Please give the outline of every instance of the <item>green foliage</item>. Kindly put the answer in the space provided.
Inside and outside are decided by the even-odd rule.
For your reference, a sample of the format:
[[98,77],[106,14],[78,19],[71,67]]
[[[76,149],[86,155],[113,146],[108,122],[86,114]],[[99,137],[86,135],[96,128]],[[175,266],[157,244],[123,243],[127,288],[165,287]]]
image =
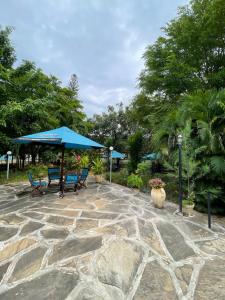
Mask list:
[[91,138],[103,144],[108,147],[113,146],[115,150],[123,152],[127,149],[127,139],[130,134],[133,133],[136,127],[136,123],[132,122],[129,117],[129,112],[128,108],[124,108],[122,103],[118,103],[115,108],[112,106],[108,106],[107,111],[99,115],[95,114],[89,121],[92,127],[90,131]]
[[5,68],[11,68],[16,59],[15,52],[14,48],[12,46],[10,41],[9,36],[12,31],[12,29],[11,27],[7,27],[3,29],[2,29],[0,25],[0,67],[1,65]]
[[137,167],[136,174],[139,175],[142,180],[143,184],[143,186],[145,189],[148,188],[148,182],[151,176],[151,172],[152,162],[150,161],[144,161],[146,162],[142,162],[137,165]]
[[128,167],[129,172],[135,172],[135,171],[137,168],[137,164],[140,162],[141,158],[141,153],[143,145],[143,136],[141,131],[137,131],[137,132],[130,136],[128,140],[128,144],[129,148],[130,159]]
[[48,76],[40,69],[36,67],[34,63],[25,60],[19,65],[12,67],[15,60],[15,52],[11,44],[9,37],[11,30],[10,28],[0,29],[0,134],[1,138],[0,153],[5,153],[9,148],[15,151],[15,145],[11,144],[11,139],[23,135],[51,129],[56,127],[67,126],[75,130],[82,132],[86,132],[86,128],[85,115],[82,111],[82,106],[78,97],[78,88],[77,81],[72,77],[69,87],[62,87],[60,81],[53,76]]
[[97,158],[93,161],[92,170],[95,175],[101,175],[103,174],[103,170],[104,168],[103,161],[99,158]]
[[0,184],[5,184],[13,182],[13,183],[16,182],[20,182],[24,181],[28,182],[27,171],[15,171],[15,172],[11,170],[10,170],[9,174],[9,178],[7,181],[6,176],[6,171],[2,172],[0,172]]
[[177,135],[181,133],[183,137],[182,153],[184,194],[187,198],[193,191],[196,195],[195,208],[205,212],[207,205],[207,192],[208,188],[216,190],[212,202],[213,212],[225,213],[224,199],[225,195],[223,187],[225,183],[224,177],[225,167],[225,78],[224,66],[225,62],[225,38],[224,0],[192,0],[189,5],[179,9],[177,18],[168,23],[164,29],[164,36],[159,38],[154,44],[149,46],[144,55],[145,67],[139,78],[140,92],[134,99],[130,108],[131,112],[131,117],[137,121],[139,125],[150,131],[149,147],[154,151],[159,151],[163,154],[162,159],[164,167],[171,172],[166,175],[174,187],[174,193],[177,193],[176,182],[178,182],[178,158]]
[[[127,182],[128,174],[127,169],[123,169],[118,172],[112,172],[112,176],[111,178],[112,182],[125,186],[127,186]],[[108,172],[105,177],[106,177],[106,180],[109,180],[110,179],[110,175]]]
[[137,175],[132,173],[132,174],[128,176],[127,181],[127,186],[129,187],[136,188],[140,189],[143,185],[143,182],[140,176]]
[[51,150],[45,150],[47,151],[43,151],[41,154],[41,157],[44,164],[48,164],[54,162],[56,162],[58,158],[57,154]]
[[34,165],[29,165],[27,168],[27,170],[31,172],[34,177],[34,178],[40,176],[46,177],[47,176],[47,172],[48,168],[47,166],[42,164],[40,164],[33,166]]
[[82,155],[80,160],[80,164],[81,168],[85,168],[89,167],[89,156],[87,155]]
[[189,6],[184,7],[179,10],[178,17],[168,23],[164,30],[164,37],[159,37],[157,41],[153,45],[149,46],[144,55],[145,61],[145,68],[140,77],[140,85],[146,94],[158,93],[157,94],[173,101],[180,95],[187,92],[191,92],[199,88],[218,88],[225,87],[225,72],[223,67],[225,62],[225,54],[223,50],[225,47],[224,32],[225,33],[224,0],[192,0]]

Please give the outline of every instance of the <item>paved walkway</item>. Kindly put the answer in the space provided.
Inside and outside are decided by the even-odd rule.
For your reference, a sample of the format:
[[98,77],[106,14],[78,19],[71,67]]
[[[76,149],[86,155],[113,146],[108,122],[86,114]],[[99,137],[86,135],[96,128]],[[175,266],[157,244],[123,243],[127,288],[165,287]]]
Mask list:
[[192,218],[184,218],[175,214],[176,206],[167,202],[166,208],[161,210],[154,208],[148,196],[114,184],[107,184],[97,185],[90,182],[88,189],[80,191],[78,196],[69,192],[63,199],[59,199],[56,194],[51,193],[39,198],[31,198],[24,185],[0,186],[0,299],[9,300],[23,299],[42,300],[84,299],[107,300],[133,299],[138,300],[147,299],[164,300],[175,299],[225,299],[225,224],[222,218],[214,220],[213,231],[207,229],[206,217],[198,213]]

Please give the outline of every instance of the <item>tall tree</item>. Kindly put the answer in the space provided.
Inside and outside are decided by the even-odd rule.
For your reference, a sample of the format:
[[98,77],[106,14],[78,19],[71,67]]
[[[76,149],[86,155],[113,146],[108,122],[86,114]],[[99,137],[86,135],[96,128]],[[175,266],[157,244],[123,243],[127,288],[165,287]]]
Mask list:
[[225,87],[225,9],[224,0],[192,0],[189,5],[179,9],[178,17],[170,22],[164,29],[165,37],[159,37],[157,41],[153,45],[149,46],[144,55],[145,63],[145,68],[140,76],[140,86],[146,94],[157,94],[163,98],[175,101],[181,94],[193,91],[199,88],[204,89]]

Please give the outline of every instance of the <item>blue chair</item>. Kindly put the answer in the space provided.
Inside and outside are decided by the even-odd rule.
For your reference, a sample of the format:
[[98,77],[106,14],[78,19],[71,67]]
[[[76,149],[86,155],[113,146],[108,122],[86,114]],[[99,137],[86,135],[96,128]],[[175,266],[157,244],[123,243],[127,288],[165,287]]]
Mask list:
[[67,188],[74,188],[72,189],[76,192],[78,187],[79,181],[79,175],[74,173],[75,174],[69,173],[71,174],[66,174],[65,177],[63,184],[63,191]]
[[85,187],[85,188],[87,187],[85,182],[86,182],[89,172],[89,169],[87,168],[83,168],[81,171],[80,175],[79,182],[80,187]]
[[33,190],[32,191],[32,196],[34,196],[38,194],[38,195],[42,195],[43,193],[40,189],[47,186],[47,182],[45,181],[40,180],[42,179],[36,180],[34,180],[32,175],[31,172],[29,172],[27,173],[29,181]]
[[49,186],[52,180],[58,180],[60,181],[61,176],[60,172],[60,168],[56,167],[50,167],[52,168],[48,168],[48,186]]

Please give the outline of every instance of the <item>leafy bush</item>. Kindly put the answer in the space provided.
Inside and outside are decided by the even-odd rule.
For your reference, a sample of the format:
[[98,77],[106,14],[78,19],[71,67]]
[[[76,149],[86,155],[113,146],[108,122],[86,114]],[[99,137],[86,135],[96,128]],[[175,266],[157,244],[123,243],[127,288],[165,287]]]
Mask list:
[[87,168],[89,165],[89,156],[87,155],[83,155],[82,157],[81,155],[80,164],[81,168]]
[[152,162],[150,161],[144,161],[146,162],[142,162],[137,165],[137,167],[136,174],[140,176],[143,182],[143,187],[148,188],[148,182],[151,176],[151,170]]
[[143,186],[143,182],[140,176],[137,175],[132,173],[129,177],[128,175],[127,181],[127,185],[130,187],[135,188],[139,188],[139,189]]
[[54,152],[50,150],[47,150],[42,153],[41,154],[41,158],[44,164],[46,164],[57,161],[58,157],[57,158],[57,153]]
[[92,169],[95,175],[101,175],[103,172],[103,168],[104,170],[103,165],[103,161],[99,158],[95,158],[97,159],[93,161],[93,164]]
[[129,137],[128,142],[129,148],[130,160],[128,164],[128,170],[130,173],[135,172],[135,171],[137,168],[137,164],[140,162],[141,158],[141,154],[143,143],[143,136],[141,131],[137,131],[137,132]]
[[37,164],[39,165],[29,165],[27,168],[27,170],[31,172],[34,177],[43,176],[47,176],[47,172],[48,168],[47,166],[42,164]]
[[[127,186],[128,171],[125,169],[120,170],[122,171],[116,172],[112,172],[112,176],[111,178],[112,182],[125,186]],[[106,180],[109,180],[110,179],[110,175],[108,172],[105,177],[106,177]]]

